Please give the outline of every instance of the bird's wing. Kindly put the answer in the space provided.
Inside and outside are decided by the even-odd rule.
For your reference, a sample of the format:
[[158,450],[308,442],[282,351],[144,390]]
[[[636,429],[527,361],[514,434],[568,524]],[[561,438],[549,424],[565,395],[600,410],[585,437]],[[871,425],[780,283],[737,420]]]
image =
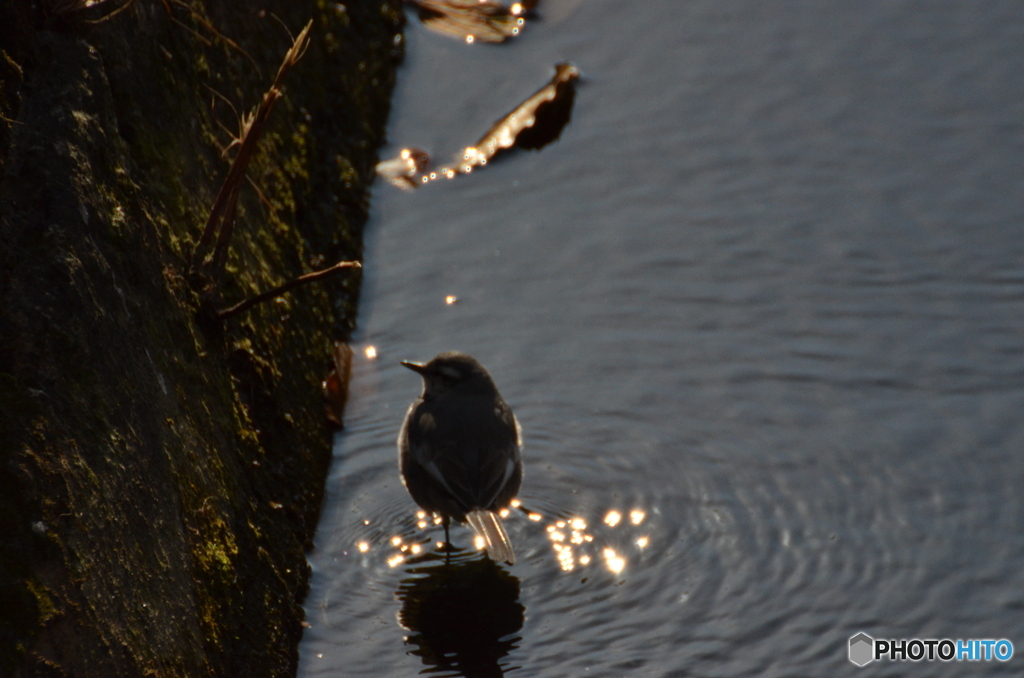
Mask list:
[[424,446],[413,446],[419,463],[433,480],[446,490],[448,494],[467,510],[490,507],[498,494],[512,478],[516,469],[515,444],[498,449],[492,448],[476,452],[454,446],[446,446],[452,453],[439,453],[435,445],[430,460],[424,459],[427,451]]
[[500,450],[498,454],[491,455],[481,467],[479,476],[482,481],[477,489],[477,499],[481,507],[487,508],[493,505],[502,489],[510,482],[516,472],[519,455],[518,445],[513,441],[511,444]]
[[[520,454],[517,435],[511,434],[508,426],[499,426],[495,420],[484,417],[470,416],[448,429],[443,423],[434,435],[429,436],[429,445],[426,436],[410,440],[412,451],[416,461],[456,502],[467,510],[490,507],[500,492],[515,474]],[[438,417],[446,422],[451,419]]]

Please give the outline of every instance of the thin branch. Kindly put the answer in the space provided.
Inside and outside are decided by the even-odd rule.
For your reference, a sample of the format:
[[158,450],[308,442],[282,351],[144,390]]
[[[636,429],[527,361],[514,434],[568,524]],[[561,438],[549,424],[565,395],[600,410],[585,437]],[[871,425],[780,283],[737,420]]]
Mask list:
[[188,31],[195,37],[206,45],[211,47],[213,43],[194,29],[172,15],[170,18],[171,22],[176,24]]
[[229,195],[226,209],[222,221],[222,225],[214,248],[213,259],[211,263],[213,271],[218,275],[225,270],[237,209],[237,205],[240,194],[240,181]]
[[[197,22],[223,41],[229,46],[237,51],[249,60],[255,68],[258,74],[262,77],[262,72],[257,63],[250,54],[234,41],[222,34],[219,30],[203,17],[193,8],[181,0],[169,0],[174,4],[187,10]],[[169,6],[164,2],[165,7]]]
[[216,123],[221,130],[230,137],[231,140],[226,147],[222,148],[221,155],[222,158],[227,158],[231,149],[235,146],[239,144],[239,139],[235,137],[233,132],[225,125],[218,120]]
[[[231,101],[227,97],[220,93],[212,87],[204,83],[204,87],[211,92],[210,93],[230,107],[237,120],[241,117]],[[214,105],[211,101],[211,113],[214,109]]]
[[271,11],[270,16],[275,19],[288,35],[289,39],[291,39],[294,44],[296,38],[292,35],[290,30],[284,22],[275,14]]
[[238,140],[239,148],[216,198],[193,255],[193,267],[198,267],[203,261],[216,236],[212,265],[215,273],[222,272],[233,228],[233,221],[239,193],[250,160],[255,151],[256,145],[275,102],[281,95],[281,88],[284,75],[303,55],[308,45],[308,35],[312,25],[311,20],[300,33],[284,58],[272,86],[265,92],[261,101],[254,112],[243,119]]
[[86,23],[97,24],[105,22],[111,19],[132,6],[135,2],[135,0],[127,0],[127,2],[98,19],[92,20],[87,20]]
[[274,207],[270,201],[268,200],[263,192],[252,178],[248,175],[246,175],[246,180],[256,193],[258,198],[268,211],[273,211]]
[[356,261],[343,261],[325,269],[300,276],[277,287],[244,300],[233,306],[218,312],[217,317],[222,320],[247,310],[257,304],[281,296],[299,286],[327,278],[347,268],[361,268],[361,263]]

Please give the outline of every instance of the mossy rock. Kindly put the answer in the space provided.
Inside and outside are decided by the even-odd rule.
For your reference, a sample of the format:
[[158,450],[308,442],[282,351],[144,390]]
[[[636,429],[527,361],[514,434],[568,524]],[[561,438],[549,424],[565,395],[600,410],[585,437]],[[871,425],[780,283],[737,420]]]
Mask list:
[[[17,3],[0,7],[0,127],[0,501],[0,675],[294,676],[309,571],[305,559],[321,506],[331,447],[320,394],[334,340],[345,340],[354,323],[359,273],[343,273],[328,285],[309,285],[221,323],[209,312],[338,260],[360,258],[367,199],[400,54],[401,5],[398,0],[347,4],[273,1],[255,7],[247,3],[135,1],[125,11],[95,24],[116,2],[55,15],[44,10],[62,3]],[[229,166],[225,153],[238,114],[253,109],[292,42],[282,23],[295,33],[313,19],[310,50],[289,73],[244,185],[224,278],[201,290],[189,276],[191,253]]]

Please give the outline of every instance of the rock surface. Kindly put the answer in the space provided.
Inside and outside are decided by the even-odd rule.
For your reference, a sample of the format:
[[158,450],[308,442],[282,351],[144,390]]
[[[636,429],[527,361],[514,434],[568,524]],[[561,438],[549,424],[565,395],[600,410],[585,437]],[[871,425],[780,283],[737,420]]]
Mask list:
[[[93,24],[121,3],[103,2],[81,10],[54,2],[0,4],[0,393],[0,676],[294,676],[308,577],[305,555],[318,519],[330,451],[320,391],[335,339],[346,339],[354,319],[359,271],[341,273],[332,283],[306,286],[222,323],[210,313],[309,271],[360,256],[367,197],[401,49],[401,3],[397,0],[348,3],[272,0],[257,5],[219,0],[137,0],[108,20]],[[241,114],[252,109],[271,82],[291,38],[312,18],[311,48],[291,72],[247,174],[224,279],[205,289],[189,273],[190,255],[228,167],[225,150]]]

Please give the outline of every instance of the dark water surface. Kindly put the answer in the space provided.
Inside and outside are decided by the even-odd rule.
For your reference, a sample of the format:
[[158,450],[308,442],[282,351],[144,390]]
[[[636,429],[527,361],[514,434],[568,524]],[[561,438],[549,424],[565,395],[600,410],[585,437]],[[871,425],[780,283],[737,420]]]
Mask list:
[[[412,676],[438,667],[434,675],[627,676],[1024,675],[1024,4],[1017,2],[780,2],[544,0],[544,16],[510,46],[464,45],[411,24],[386,154],[416,144],[444,163],[550,77],[554,63],[569,59],[584,72],[571,122],[558,142],[538,152],[517,152],[472,174],[405,193],[378,181],[367,238],[366,269],[347,429],[337,440],[327,503],[316,540],[300,676]],[[506,521],[520,561],[509,569],[464,551],[445,568],[434,547],[441,528],[422,528],[397,472],[394,442],[406,406],[420,391],[420,379],[397,362],[463,349],[484,362],[525,428],[523,506]],[[860,630],[878,638],[1008,638],[1018,653],[1008,662],[848,663],[847,640]],[[471,532],[455,528],[455,545],[471,548]]]

